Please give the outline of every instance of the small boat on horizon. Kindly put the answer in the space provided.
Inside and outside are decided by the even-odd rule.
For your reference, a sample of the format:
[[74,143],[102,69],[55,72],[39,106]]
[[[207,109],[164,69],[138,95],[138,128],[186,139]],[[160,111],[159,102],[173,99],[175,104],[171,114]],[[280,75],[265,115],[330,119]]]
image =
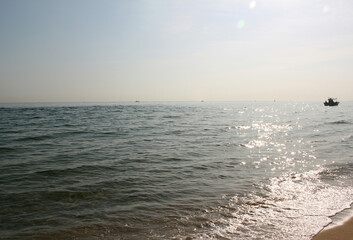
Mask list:
[[334,101],[337,99],[329,98],[328,99],[328,100],[324,102],[324,105],[327,106],[336,106],[340,103],[338,101]]

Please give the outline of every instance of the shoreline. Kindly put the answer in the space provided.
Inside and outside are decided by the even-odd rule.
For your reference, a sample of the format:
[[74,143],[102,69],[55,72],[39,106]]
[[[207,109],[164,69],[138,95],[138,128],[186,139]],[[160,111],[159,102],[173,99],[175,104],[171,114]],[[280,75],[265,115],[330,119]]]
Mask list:
[[314,240],[351,240],[353,236],[353,217],[352,217],[347,221],[346,221],[341,225],[336,226],[332,227],[327,227],[322,230],[316,235],[311,239]]
[[331,217],[332,222],[327,225],[322,229],[315,235],[313,236],[312,240],[351,240],[353,235],[353,204],[352,204],[347,208],[339,212],[335,215]]

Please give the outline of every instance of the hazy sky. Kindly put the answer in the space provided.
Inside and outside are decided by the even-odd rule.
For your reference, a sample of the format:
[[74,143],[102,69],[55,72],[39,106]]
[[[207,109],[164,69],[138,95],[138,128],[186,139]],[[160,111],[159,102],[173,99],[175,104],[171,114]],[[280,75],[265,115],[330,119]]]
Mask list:
[[104,101],[227,100],[325,100],[327,96],[337,97],[341,100],[353,100],[353,1],[349,0],[132,0],[0,0],[0,102]]

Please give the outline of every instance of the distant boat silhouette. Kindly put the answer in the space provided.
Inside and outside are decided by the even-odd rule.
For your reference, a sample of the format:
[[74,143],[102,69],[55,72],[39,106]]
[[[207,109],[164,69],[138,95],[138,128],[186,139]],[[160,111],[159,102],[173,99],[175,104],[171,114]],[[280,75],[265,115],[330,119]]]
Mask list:
[[328,100],[324,102],[324,105],[327,106],[336,106],[340,103],[337,101],[333,101],[336,100],[332,98],[328,98]]

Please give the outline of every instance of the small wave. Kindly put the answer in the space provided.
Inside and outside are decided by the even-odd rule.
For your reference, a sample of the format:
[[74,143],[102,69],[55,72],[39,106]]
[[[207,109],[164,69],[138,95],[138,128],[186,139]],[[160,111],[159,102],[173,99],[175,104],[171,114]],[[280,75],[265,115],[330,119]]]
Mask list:
[[15,148],[7,147],[0,147],[0,153],[7,153],[12,152],[17,150]]
[[57,202],[65,203],[66,202],[70,203],[77,202],[81,200],[88,200],[93,199],[100,198],[104,197],[105,193],[104,191],[98,191],[94,192],[90,191],[66,191],[62,190],[64,191],[50,191],[41,193],[41,195],[43,199]]
[[80,131],[82,130],[78,130],[74,131],[70,131],[65,133],[64,131],[63,135],[71,135],[69,134],[75,135],[77,135],[86,134],[90,132],[85,130]]
[[39,179],[51,177],[58,178],[68,176],[86,175],[89,175],[93,173],[100,173],[109,171],[113,171],[117,170],[116,168],[112,167],[96,165],[83,165],[76,167],[72,168],[54,169],[38,171],[26,176],[30,179],[35,179],[39,180]]
[[[84,200],[98,199],[103,197],[107,194],[104,190],[100,189],[101,190],[89,191],[85,191],[63,190],[41,191],[24,192],[8,194],[0,199],[1,201],[7,200],[12,202],[16,202],[20,203],[25,206],[25,202],[18,200],[23,198],[30,199],[35,199],[39,203],[43,203],[43,201],[48,203],[52,202],[67,203],[72,203]],[[11,212],[12,210],[22,208],[19,206],[15,206],[11,203],[8,208],[2,210],[2,214]],[[31,204],[28,204],[26,208],[30,207]],[[37,210],[40,210],[40,207],[37,207]]]
[[[330,179],[332,180],[338,178],[347,178],[352,179],[353,167],[353,163],[339,163],[337,164],[331,165],[330,168],[325,169],[325,171],[322,171],[320,174],[323,179]],[[348,183],[346,180],[345,182],[348,184]]]
[[163,159],[163,161],[170,162],[177,162],[182,161],[185,159],[174,157],[169,157],[171,158],[167,158]]
[[76,130],[72,131],[69,131],[60,133],[46,134],[34,136],[27,136],[16,139],[16,141],[20,142],[31,141],[40,141],[47,140],[64,137],[74,135],[81,135],[89,133],[88,131],[82,130]]
[[352,140],[353,140],[353,135],[349,135],[344,137],[341,139],[341,142],[348,142]]
[[193,169],[200,170],[206,170],[210,168],[210,166],[203,164],[201,165],[192,166]]
[[329,122],[329,124],[352,124],[352,122],[344,120],[341,120],[337,121]]
[[167,119],[179,119],[182,117],[179,115],[166,115],[162,118]]
[[19,138],[15,141],[17,141],[21,142],[26,141],[38,141],[50,139],[52,139],[55,137],[52,135],[40,135],[38,136],[30,136]]
[[[270,183],[261,183],[256,186],[257,190],[248,194],[230,197],[225,205],[222,205],[214,211],[223,216],[221,219],[212,219],[213,230],[201,236],[210,239],[255,239],[311,239],[312,236],[330,222],[329,217],[347,207],[351,203],[352,197],[352,191],[345,187],[339,187],[322,182],[320,175],[324,173],[324,169],[302,173],[292,172],[270,179]],[[265,231],[270,227],[272,231]]]

